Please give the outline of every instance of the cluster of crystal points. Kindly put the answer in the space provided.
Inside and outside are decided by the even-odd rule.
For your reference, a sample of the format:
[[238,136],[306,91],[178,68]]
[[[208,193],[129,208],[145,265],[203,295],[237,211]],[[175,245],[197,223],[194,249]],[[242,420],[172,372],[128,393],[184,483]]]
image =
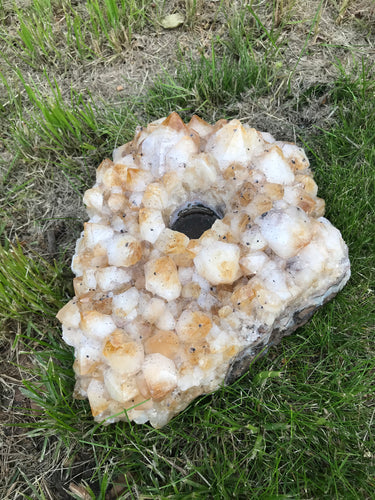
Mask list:
[[[84,200],[90,217],[77,244],[73,262],[75,296],[57,315],[63,326],[63,340],[75,349],[76,397],[88,397],[95,420],[111,422],[128,419],[161,427],[199,395],[213,391],[224,382],[229,383],[244,372],[253,358],[267,346],[276,343],[310,318],[315,309],[331,298],[344,286],[350,274],[347,248],[339,232],[324,217],[324,201],[317,197],[317,186],[312,177],[304,151],[294,144],[276,141],[270,134],[257,131],[235,120],[220,120],[213,126],[194,116],[186,126],[175,112],[168,117],[139,128],[133,141],[115,150],[113,160],[105,159],[97,170],[96,184],[84,194]],[[211,228],[195,239],[173,229],[179,214],[197,206],[208,207],[217,217]]]

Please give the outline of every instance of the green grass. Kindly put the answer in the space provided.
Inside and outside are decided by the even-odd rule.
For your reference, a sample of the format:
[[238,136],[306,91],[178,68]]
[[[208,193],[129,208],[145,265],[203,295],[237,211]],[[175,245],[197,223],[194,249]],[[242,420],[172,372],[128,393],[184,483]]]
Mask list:
[[[1,156],[0,210],[3,218],[0,251],[0,322],[2,326],[1,347],[9,358],[9,368],[23,375],[22,402],[13,406],[14,416],[6,430],[13,439],[13,451],[4,457],[10,471],[0,492],[4,498],[82,498],[103,499],[153,498],[328,499],[371,499],[374,491],[375,311],[374,301],[375,167],[375,83],[373,67],[365,59],[349,70],[332,59],[339,72],[328,82],[318,82],[294,95],[288,89],[288,81],[297,86],[300,60],[310,40],[302,39],[295,63],[285,68],[286,41],[279,41],[290,16],[291,2],[285,2],[284,20],[276,10],[269,25],[263,12],[246,4],[241,11],[227,11],[227,29],[210,43],[204,53],[187,52],[173,71],[167,68],[137,97],[119,95],[107,101],[86,90],[67,90],[58,73],[69,59],[83,69],[97,55],[108,65],[137,31],[147,30],[148,2],[103,2],[99,13],[96,0],[78,3],[38,0],[23,11],[7,7],[0,15],[4,60],[0,94],[1,144],[7,155]],[[341,230],[350,252],[353,276],[342,292],[314,316],[308,324],[256,362],[241,379],[211,395],[199,398],[161,430],[124,422],[109,426],[93,423],[88,402],[74,399],[73,351],[63,344],[55,312],[72,296],[69,259],[82,221],[63,221],[66,236],[54,259],[40,243],[40,229],[59,222],[59,213],[42,202],[52,193],[78,209],[83,191],[92,185],[95,167],[116,146],[130,139],[137,122],[145,123],[176,109],[186,118],[197,112],[209,120],[240,115],[247,100],[271,99],[281,84],[284,89],[279,98],[303,114],[310,104],[325,95],[331,119],[313,127],[297,124],[298,141],[303,143],[310,157],[321,196],[327,201],[327,217]],[[189,2],[188,30],[193,29],[200,2]],[[312,35],[317,14],[309,20],[306,36]],[[3,34],[9,23],[16,29],[6,41]],[[60,13],[65,15],[60,24],[47,21]],[[66,51],[61,52],[61,40],[68,40]]]
[[[69,97],[63,98],[60,88],[56,80],[51,81],[48,76],[43,74],[45,89],[42,93],[39,86],[31,79],[25,80],[21,72],[17,70],[15,80],[23,90],[24,98],[15,103],[16,118],[11,121],[10,133],[13,143],[26,159],[44,162],[52,156],[59,159],[73,156],[92,155],[93,152],[101,149],[108,139],[118,134],[120,125],[125,132],[135,123],[133,115],[129,107],[118,110],[112,105],[106,107],[104,102],[92,98],[90,92],[81,93],[71,90]],[[33,112],[24,111],[31,108]]]
[[[68,64],[76,57],[89,60],[110,56],[112,57],[121,56],[122,51],[129,49],[134,32],[142,29],[148,24],[156,22],[157,13],[153,11],[151,0],[122,0],[118,1],[110,0],[87,0],[83,2],[78,2],[47,0],[34,0],[26,5],[15,6],[7,13],[3,9],[3,15],[0,19],[0,39],[4,44],[5,53],[9,54],[12,58],[18,58],[35,69],[40,69],[40,65],[59,66]],[[16,28],[9,33],[7,27],[10,23]]]
[[133,0],[122,0],[118,1],[112,0],[87,0],[87,8],[91,25],[93,30],[94,38],[99,41],[103,39],[113,51],[119,53],[125,46],[130,44],[134,27],[141,28],[146,24],[146,14],[150,7],[151,2],[148,0],[137,1]]
[[29,318],[31,314],[36,314],[42,317],[55,317],[56,309],[63,303],[60,289],[59,276],[63,273],[56,262],[52,265],[37,255],[26,256],[20,243],[11,246],[7,240],[0,248],[0,322],[9,319],[22,321],[25,317]]
[[[62,96],[61,89],[56,79],[50,79],[46,73],[42,74],[43,87],[24,75],[18,68],[12,68],[13,79],[8,75],[0,75],[7,93],[7,105],[3,107],[3,122],[4,126],[3,139],[6,147],[10,150],[16,151],[15,161],[5,167],[7,171],[2,180],[4,195],[0,203],[0,210],[19,213],[25,211],[25,196],[31,198],[39,195],[37,187],[43,184],[61,185],[65,196],[80,194],[92,184],[95,171],[88,165],[98,165],[104,156],[109,156],[116,143],[121,144],[129,140],[136,124],[136,118],[132,109],[133,105],[121,106],[93,98],[89,91],[78,92],[71,89],[68,95]],[[36,186],[35,190],[27,192],[28,186]],[[20,175],[20,170],[24,170],[27,175]]]
[[[338,123],[328,130],[319,130],[311,145],[311,152],[314,156],[313,165],[317,182],[320,187],[321,196],[329,200],[326,213],[328,218],[333,218],[341,229],[348,246],[354,271],[352,279],[356,279],[355,271],[370,285],[374,275],[372,267],[373,250],[375,243],[375,209],[374,205],[375,179],[374,173],[375,151],[373,145],[375,137],[375,91],[374,68],[368,67],[363,60],[351,75],[347,75],[342,68],[340,77],[331,90],[329,98],[337,108],[336,117]],[[342,185],[342,189],[335,188]]]
[[[255,26],[254,12],[249,5],[235,10],[225,18],[225,27],[228,33],[227,37],[212,39],[209,47],[198,56],[179,51],[178,56],[179,62],[174,73],[164,70],[154,81],[148,92],[145,102],[145,110],[149,116],[158,117],[165,115],[174,110],[178,111],[184,118],[196,113],[209,120],[215,115],[215,110],[225,107],[225,117],[238,116],[238,104],[245,92],[248,99],[255,99],[272,92],[278,79],[278,71],[280,67],[276,60],[279,49],[276,45],[276,35],[270,34],[263,25]],[[254,45],[263,39],[265,48],[261,58],[254,53]]]
[[[209,55],[203,54],[197,59],[191,56],[184,56],[180,54],[181,62],[178,66],[175,76],[166,72],[156,79],[149,91],[145,105],[146,111],[150,116],[158,116],[167,114],[173,110],[178,110],[183,117],[195,113],[208,119],[213,114],[215,109],[224,105],[228,107],[236,102],[246,90],[252,89],[253,98],[269,93],[275,78],[275,71],[273,62],[268,65],[265,60],[257,61],[252,51],[251,45],[246,39],[242,39],[236,47],[229,50],[220,42],[212,43]],[[235,107],[230,114],[235,115],[238,111]]]

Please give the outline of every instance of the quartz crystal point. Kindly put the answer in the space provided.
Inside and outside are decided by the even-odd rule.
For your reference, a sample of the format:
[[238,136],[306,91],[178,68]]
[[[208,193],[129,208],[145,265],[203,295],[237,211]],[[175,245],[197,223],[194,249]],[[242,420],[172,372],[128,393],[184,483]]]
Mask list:
[[88,398],[95,420],[110,422],[126,420],[162,427],[199,395],[216,390],[223,382],[230,383],[245,372],[254,358],[307,321],[316,310],[340,291],[350,276],[348,251],[339,231],[324,217],[324,201],[319,197],[304,151],[294,144],[275,140],[269,133],[260,132],[235,120],[221,120],[212,126],[194,115],[186,126],[175,112],[166,118],[138,128],[134,140],[114,150],[113,161],[105,159],[97,169],[96,184],[84,194],[89,218],[77,243],[73,263],[75,297],[57,313],[63,327],[63,340],[75,350],[76,397]]

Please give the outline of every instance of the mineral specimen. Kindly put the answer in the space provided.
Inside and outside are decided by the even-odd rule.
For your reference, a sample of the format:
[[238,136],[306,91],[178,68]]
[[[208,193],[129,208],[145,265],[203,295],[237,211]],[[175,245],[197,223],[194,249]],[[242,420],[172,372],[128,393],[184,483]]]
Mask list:
[[96,184],[83,195],[90,219],[77,243],[73,263],[75,296],[57,315],[63,326],[63,340],[75,349],[76,397],[88,398],[95,421],[131,420],[161,427],[199,395],[215,391],[223,382],[229,383],[245,372],[253,358],[268,346],[276,344],[310,318],[314,311],[341,290],[351,274],[347,248],[338,231],[323,217],[324,201],[317,197],[317,189],[304,151],[295,144],[277,141],[268,133],[259,132],[237,120],[221,120],[212,126],[194,115],[186,126],[176,113],[138,129],[134,140],[114,150],[113,161],[105,159],[97,170]]

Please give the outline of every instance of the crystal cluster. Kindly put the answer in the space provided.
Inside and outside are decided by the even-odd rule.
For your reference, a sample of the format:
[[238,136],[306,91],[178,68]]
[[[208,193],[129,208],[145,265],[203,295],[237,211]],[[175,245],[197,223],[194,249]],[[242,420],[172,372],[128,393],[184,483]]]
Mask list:
[[338,230],[324,217],[324,201],[317,197],[317,189],[304,151],[295,144],[277,141],[268,133],[260,132],[235,120],[220,120],[212,126],[194,115],[186,126],[176,113],[138,129],[133,141],[114,150],[113,161],[107,159],[98,167],[95,186],[84,193],[84,200],[90,218],[77,244],[73,262],[75,296],[57,315],[63,326],[63,340],[75,350],[76,397],[88,398],[95,421],[129,420],[161,427],[199,395],[213,391],[244,373],[256,355],[307,321],[316,309],[336,294],[345,284],[351,274],[347,248]]

